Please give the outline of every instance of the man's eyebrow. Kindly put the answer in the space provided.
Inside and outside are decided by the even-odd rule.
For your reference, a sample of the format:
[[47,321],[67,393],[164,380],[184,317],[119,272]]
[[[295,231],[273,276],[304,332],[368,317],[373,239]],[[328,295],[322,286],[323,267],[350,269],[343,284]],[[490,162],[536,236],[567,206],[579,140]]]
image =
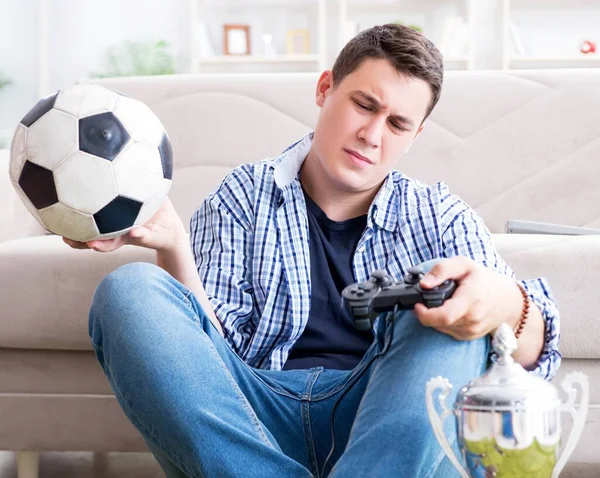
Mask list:
[[[381,104],[375,97],[368,93],[358,89],[355,93],[361,95],[365,99],[373,104],[378,108],[380,108]],[[405,116],[401,115],[391,115],[391,119],[392,118],[405,124],[410,127],[414,126],[413,121],[409,118]]]

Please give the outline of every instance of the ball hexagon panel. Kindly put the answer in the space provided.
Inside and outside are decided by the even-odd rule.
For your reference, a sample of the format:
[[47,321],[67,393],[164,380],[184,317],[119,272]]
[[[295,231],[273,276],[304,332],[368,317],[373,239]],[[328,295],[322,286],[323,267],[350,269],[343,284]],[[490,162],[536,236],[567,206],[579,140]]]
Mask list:
[[60,231],[64,236],[77,241],[85,242],[91,240],[98,235],[98,231],[92,215],[87,214],[75,211],[61,203],[57,203],[39,212],[44,228],[53,231]]
[[101,209],[118,195],[111,162],[84,152],[78,151],[59,166],[54,172],[56,188],[60,202],[73,209],[84,213],[93,214]]
[[152,197],[144,202],[135,223],[136,226],[143,225],[156,213],[164,201],[170,189],[172,183],[171,180],[162,179],[160,183],[156,188]]
[[111,111],[79,119],[79,150],[112,161],[122,150],[129,140],[129,135],[117,117]]
[[21,172],[18,183],[22,190],[37,209],[42,209],[58,202],[58,198],[53,175],[53,172],[27,160],[26,161]]
[[13,136],[10,153],[11,157],[9,173],[12,181],[17,183],[26,158],[26,150],[27,128],[21,124],[19,124]]
[[137,217],[142,206],[141,202],[122,196],[118,196],[94,215],[94,219],[101,234],[108,234],[119,231],[125,230],[132,227],[135,223]]
[[54,108],[64,111],[80,118],[110,111],[114,108],[116,102],[119,95],[113,91],[96,85],[84,84],[79,84],[59,92]]
[[114,169],[118,193],[121,195],[144,202],[152,196],[156,190],[163,176],[161,159],[158,148],[145,143],[130,142],[113,162],[113,169]]
[[45,114],[52,109],[58,94],[58,91],[53,94],[39,100],[37,104],[27,113],[20,123],[24,125],[25,127],[29,127],[37,121],[41,117]]
[[172,179],[173,171],[172,153],[172,149],[170,141],[166,133],[164,133],[161,142],[159,146],[159,151],[162,163],[163,175],[164,179]]
[[55,109],[52,109],[38,119],[33,125],[28,128],[27,141],[27,159],[49,170],[53,170],[63,161],[74,153],[78,148],[78,122],[76,118],[68,114]]
[[161,142],[163,137],[164,127],[160,121],[147,105],[137,100],[123,96],[119,96],[113,112],[117,116],[129,133],[133,140],[141,142],[146,142],[152,145],[158,146]]

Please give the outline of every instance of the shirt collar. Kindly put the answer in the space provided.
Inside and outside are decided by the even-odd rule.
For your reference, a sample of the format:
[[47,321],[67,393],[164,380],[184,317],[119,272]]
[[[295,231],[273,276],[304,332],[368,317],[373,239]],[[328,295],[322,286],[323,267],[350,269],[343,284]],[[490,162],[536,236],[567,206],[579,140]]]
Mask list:
[[[386,230],[393,232],[397,226],[400,209],[399,195],[395,191],[393,171],[388,174],[369,209],[368,216],[368,224],[372,227],[375,225]],[[298,177],[300,169],[310,150],[312,143],[314,132],[311,132],[290,146],[277,157],[272,165],[275,183],[280,190],[284,189],[295,181],[299,181]]]

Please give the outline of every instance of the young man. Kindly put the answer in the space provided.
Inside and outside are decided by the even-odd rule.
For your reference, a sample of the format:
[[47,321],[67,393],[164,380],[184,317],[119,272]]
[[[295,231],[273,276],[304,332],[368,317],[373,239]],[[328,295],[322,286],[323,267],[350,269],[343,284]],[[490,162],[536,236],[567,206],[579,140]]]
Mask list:
[[[90,314],[90,335],[96,354],[124,411],[143,436],[168,476],[217,477],[401,476],[405,477],[450,476],[454,474],[436,441],[426,414],[424,395],[426,381],[440,374],[458,386],[483,373],[488,363],[490,334],[503,322],[522,330],[514,357],[532,372],[551,379],[559,364],[557,307],[544,280],[516,281],[512,271],[497,254],[481,218],[442,183],[429,187],[392,169],[417,137],[441,93],[443,70],[442,56],[429,41],[409,28],[387,24],[361,33],[344,47],[331,71],[323,72],[316,87],[316,102],[321,109],[315,131],[291,146],[277,158],[235,168],[197,210],[191,221],[192,254],[184,227],[168,199],[150,223],[118,239],[70,245],[108,251],[129,243],[157,250],[157,264],[129,264],[108,275],[97,288]],[[359,332],[340,305],[340,291],[350,283],[367,280],[372,271],[383,268],[397,281],[413,266],[421,264],[429,272],[420,283],[429,288],[449,279],[457,280],[458,288],[444,306],[430,309],[418,304],[413,311],[380,315],[371,331]],[[455,442],[454,426],[448,419],[446,433]]]

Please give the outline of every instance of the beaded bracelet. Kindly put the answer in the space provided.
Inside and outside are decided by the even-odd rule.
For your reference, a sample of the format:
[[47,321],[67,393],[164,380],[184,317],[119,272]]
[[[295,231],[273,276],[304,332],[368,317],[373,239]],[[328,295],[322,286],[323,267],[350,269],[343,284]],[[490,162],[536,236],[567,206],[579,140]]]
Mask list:
[[521,316],[515,330],[514,329],[516,339],[519,338],[523,330],[529,316],[529,310],[531,301],[529,296],[527,292],[523,286],[519,282],[517,285],[523,297],[523,308]]

